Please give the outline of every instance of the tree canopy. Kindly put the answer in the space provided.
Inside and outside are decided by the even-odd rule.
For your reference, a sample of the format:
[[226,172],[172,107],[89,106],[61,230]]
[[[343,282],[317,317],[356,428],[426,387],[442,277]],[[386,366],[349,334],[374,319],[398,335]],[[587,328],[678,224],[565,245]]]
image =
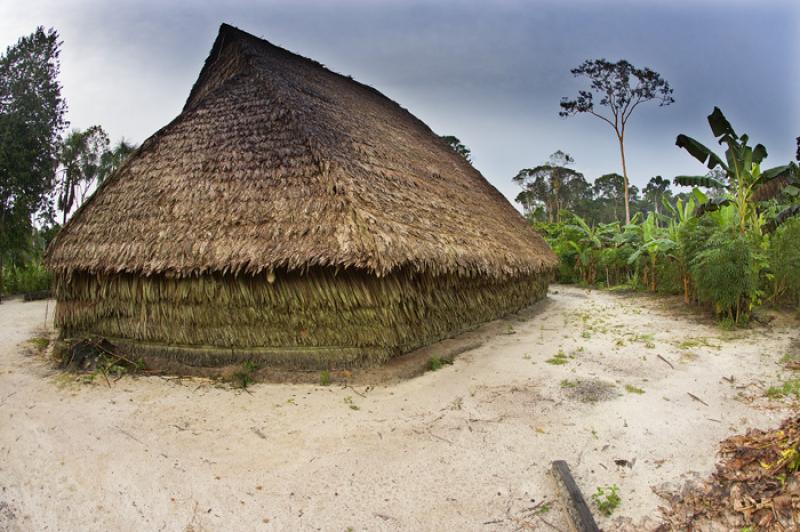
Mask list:
[[39,27],[31,34],[21,38],[0,57],[0,249],[8,254],[30,239],[31,218],[46,207],[55,175],[59,136],[67,124],[65,118],[66,104],[61,94],[61,85],[58,78],[60,67],[59,59],[61,43],[56,30]]
[[[614,129],[619,145],[624,185],[625,222],[630,223],[629,177],[627,171],[624,144],[627,123],[635,109],[642,103],[655,101],[661,106],[669,105],[674,102],[672,95],[673,91],[668,82],[658,73],[648,68],[637,68],[624,59],[614,63],[604,59],[587,60],[571,72],[574,76],[589,78],[590,90],[579,90],[577,96],[573,98],[562,97],[559,116],[566,117],[581,113],[588,113],[606,122]],[[598,104],[608,109],[609,114],[605,114],[595,106],[595,94],[599,96]]]

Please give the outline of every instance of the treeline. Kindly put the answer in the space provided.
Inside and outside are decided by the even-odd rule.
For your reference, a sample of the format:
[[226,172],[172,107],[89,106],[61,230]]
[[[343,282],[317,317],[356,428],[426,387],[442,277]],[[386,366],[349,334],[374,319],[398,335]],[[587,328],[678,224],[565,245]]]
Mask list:
[[[524,189],[517,195],[516,200],[523,208],[526,217],[532,222],[559,223],[566,211],[579,216],[591,225],[625,220],[625,181],[623,175],[612,173],[599,176],[591,184],[581,172],[571,168],[575,161],[569,154],[559,150],[550,156],[548,162],[538,166],[521,170],[512,180]],[[674,206],[677,199],[686,199],[686,192],[673,195],[669,180],[655,175],[642,190],[632,184],[628,188],[630,211],[646,216],[649,212],[662,213],[664,201]]]
[[0,57],[0,294],[43,290],[49,287],[50,277],[42,266],[42,256],[47,245],[67,219],[105,178],[115,171],[137,147],[121,139],[114,146],[101,126],[92,126],[85,130],[71,129],[66,119],[67,104],[61,93],[62,87],[59,80],[61,43],[57,31],[40,27],[30,35],[21,38]]
[[[677,176],[673,182],[689,191],[673,196],[667,180],[651,180],[642,197],[631,193],[633,217],[628,225],[619,220],[619,196],[603,185],[589,186],[579,173],[567,168],[572,159],[558,151],[547,165],[523,171],[513,179],[525,188],[518,198],[532,222],[560,257],[558,281],[588,286],[637,289],[682,295],[684,302],[708,306],[724,323],[733,326],[747,323],[754,309],[766,302],[800,309],[800,216],[800,172],[794,162],[764,170],[760,168],[768,153],[763,145],[750,146],[748,135],[738,136],[719,108],[707,117],[715,137],[728,149],[720,156],[690,137],[681,134],[675,143],[706,166],[710,173],[698,176]],[[797,157],[800,161],[800,137]]]

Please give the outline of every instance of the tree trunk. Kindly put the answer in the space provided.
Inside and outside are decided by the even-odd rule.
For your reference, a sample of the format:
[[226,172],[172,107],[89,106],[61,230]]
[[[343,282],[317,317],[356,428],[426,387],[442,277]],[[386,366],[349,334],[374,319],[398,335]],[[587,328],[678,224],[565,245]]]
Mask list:
[[651,270],[652,268],[651,278],[651,282],[652,292],[656,292],[657,290],[657,286],[656,263],[656,258],[657,257],[653,256]]
[[[0,302],[2,301],[2,297],[4,286],[4,282],[3,269],[4,265],[3,258],[3,250],[0,249]],[[0,208],[0,235],[5,235],[5,209]],[[5,201],[4,203],[0,204],[1,205],[5,205]]]
[[629,184],[624,149],[624,136],[618,133],[618,139],[620,151],[624,182],[624,193],[625,215],[625,219],[626,225],[630,223],[631,216],[630,216],[629,193]]
[[683,277],[684,299],[684,303],[688,305],[690,303],[689,296],[689,276],[684,274]]

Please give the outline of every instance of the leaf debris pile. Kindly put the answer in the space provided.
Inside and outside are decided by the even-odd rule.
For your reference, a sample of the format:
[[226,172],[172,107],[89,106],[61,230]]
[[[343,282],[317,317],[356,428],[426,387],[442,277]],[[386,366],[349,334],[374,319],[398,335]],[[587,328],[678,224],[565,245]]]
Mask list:
[[710,478],[698,483],[688,483],[680,493],[657,493],[670,502],[669,508],[660,508],[665,522],[657,530],[742,530],[753,529],[769,531],[797,530],[800,526],[800,439],[800,416],[794,416],[784,421],[778,429],[767,431],[751,429],[744,435],[735,435],[720,443],[721,460]]

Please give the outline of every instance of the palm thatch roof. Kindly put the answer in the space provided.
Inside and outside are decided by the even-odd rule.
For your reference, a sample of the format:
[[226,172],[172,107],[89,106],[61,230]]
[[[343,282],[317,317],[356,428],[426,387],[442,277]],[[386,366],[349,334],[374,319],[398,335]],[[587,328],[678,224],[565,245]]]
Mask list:
[[303,270],[316,266],[362,269],[381,276],[402,268],[425,272],[500,277],[541,272],[554,268],[556,257],[537,233],[483,176],[439,139],[426,125],[380,92],[224,23],[181,114],[153,136],[80,208],[47,251],[47,266],[64,275],[72,272],[160,274],[182,277],[212,272],[256,274],[276,269]]

